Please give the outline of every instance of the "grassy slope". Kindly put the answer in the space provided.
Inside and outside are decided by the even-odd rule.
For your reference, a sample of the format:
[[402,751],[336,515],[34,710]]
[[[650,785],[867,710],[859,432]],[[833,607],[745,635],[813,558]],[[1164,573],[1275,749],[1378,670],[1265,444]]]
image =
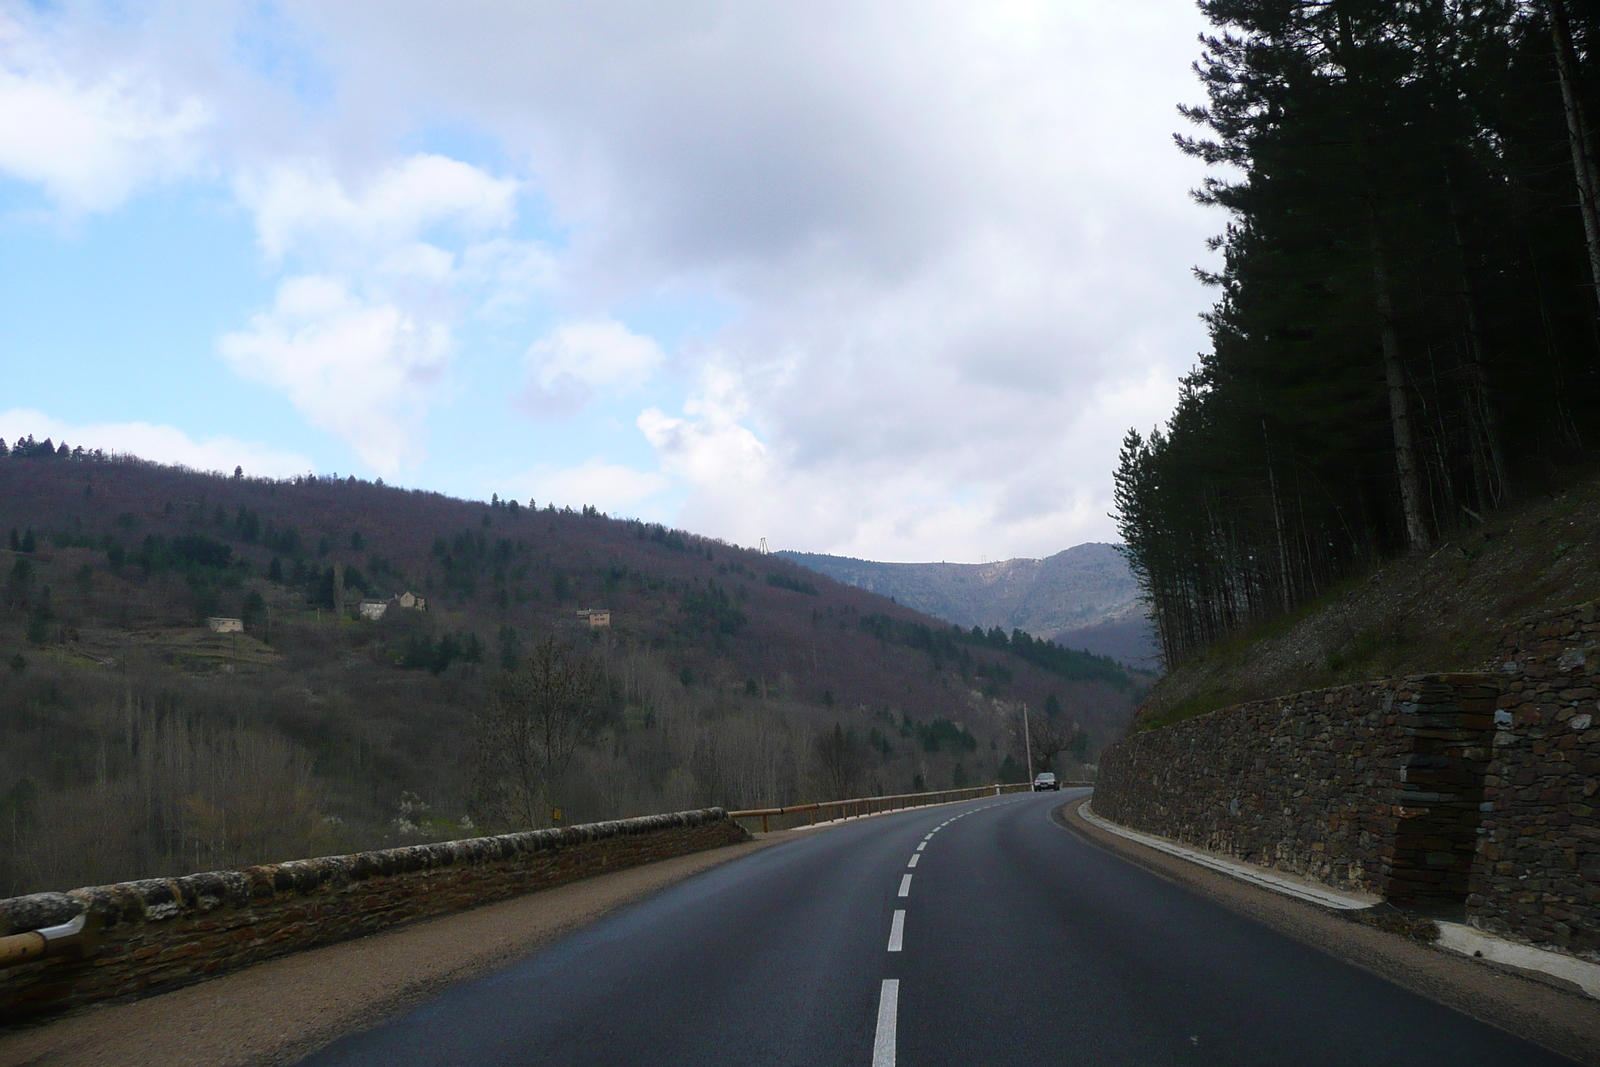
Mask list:
[[1505,625],[1527,615],[1600,596],[1600,481],[1589,480],[1492,515],[1485,523],[1461,531],[1431,551],[1388,561],[1335,589],[1290,616],[1270,622],[1221,643],[1165,676],[1149,693],[1135,723],[1142,728],[1164,725],[1234,703],[1397,674],[1482,668],[1490,661]]

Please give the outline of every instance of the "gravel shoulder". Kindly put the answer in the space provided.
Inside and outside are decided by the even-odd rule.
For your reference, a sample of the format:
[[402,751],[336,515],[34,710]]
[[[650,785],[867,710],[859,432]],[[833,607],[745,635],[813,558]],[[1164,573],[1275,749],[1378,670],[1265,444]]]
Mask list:
[[257,1067],[292,1063],[345,1033],[368,1028],[444,986],[489,971],[537,949],[625,905],[710,868],[787,839],[776,832],[754,840],[619,871],[410,926],[288,956],[181,989],[143,999],[99,1005],[34,1023],[0,1029],[0,1067],[53,1067],[155,1065],[166,1067]]
[[1331,910],[1262,889],[1094,827],[1076,813],[1087,798],[1074,799],[1054,810],[1053,818],[1061,826],[1098,846],[1339,960],[1390,981],[1410,991],[1583,1064],[1600,1067],[1600,1002],[1509,970],[1488,965],[1345,918]]

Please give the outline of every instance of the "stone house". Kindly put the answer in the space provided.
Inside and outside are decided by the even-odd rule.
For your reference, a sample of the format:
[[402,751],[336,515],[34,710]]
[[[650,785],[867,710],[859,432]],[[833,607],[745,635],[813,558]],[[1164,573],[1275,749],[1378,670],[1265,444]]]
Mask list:
[[358,606],[359,613],[362,618],[373,621],[381,619],[389,606],[390,601],[371,600],[363,599]]
[[416,595],[409,591],[407,591],[393,598],[392,602],[401,608],[409,610],[426,611],[426,599]]
[[211,631],[218,633],[236,633],[244,631],[244,625],[241,619],[237,618],[215,617],[209,617],[206,621]]
[[609,609],[585,608],[576,612],[577,617],[585,622],[592,629],[609,627],[611,622],[611,614]]

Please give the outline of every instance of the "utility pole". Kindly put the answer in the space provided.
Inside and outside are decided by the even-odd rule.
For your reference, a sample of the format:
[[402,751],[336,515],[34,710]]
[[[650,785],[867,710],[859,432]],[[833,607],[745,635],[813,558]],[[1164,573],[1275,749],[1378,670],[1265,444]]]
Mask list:
[[1031,751],[1031,736],[1029,724],[1028,706],[1024,703],[1022,707],[1024,722],[1025,748],[1026,752],[1028,781],[1031,789],[1034,778],[1033,763]]

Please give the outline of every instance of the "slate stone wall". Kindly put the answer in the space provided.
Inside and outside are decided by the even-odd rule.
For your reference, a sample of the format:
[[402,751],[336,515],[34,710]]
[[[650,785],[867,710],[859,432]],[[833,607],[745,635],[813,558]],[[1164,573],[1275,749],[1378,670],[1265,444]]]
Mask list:
[[1452,673],[1349,685],[1238,705],[1120,741],[1102,755],[1093,809],[1118,823],[1343,888],[1374,893],[1399,902],[1432,903],[1464,897],[1475,841],[1495,691],[1493,675]]
[[1474,871],[1468,906],[1472,922],[1488,931],[1600,961],[1600,719],[1600,613],[1590,604],[1528,621],[1508,634],[1504,640],[1502,693],[1495,716],[1494,757],[1486,779],[1480,861]]
[[1103,754],[1093,807],[1105,817],[1134,828],[1346,888],[1370,891],[1398,904],[1453,905],[1474,926],[1527,943],[1600,961],[1600,609],[1592,602],[1531,618],[1508,629],[1496,672],[1420,676],[1338,687],[1231,707],[1119,741]]
[[0,971],[0,1022],[108,998],[165,990],[269,958],[545,888],[596,874],[749,839],[749,834],[718,808],[261,866],[168,879],[155,879],[0,900],[0,936],[63,923],[85,911],[104,926],[98,947],[82,958],[55,958]]

